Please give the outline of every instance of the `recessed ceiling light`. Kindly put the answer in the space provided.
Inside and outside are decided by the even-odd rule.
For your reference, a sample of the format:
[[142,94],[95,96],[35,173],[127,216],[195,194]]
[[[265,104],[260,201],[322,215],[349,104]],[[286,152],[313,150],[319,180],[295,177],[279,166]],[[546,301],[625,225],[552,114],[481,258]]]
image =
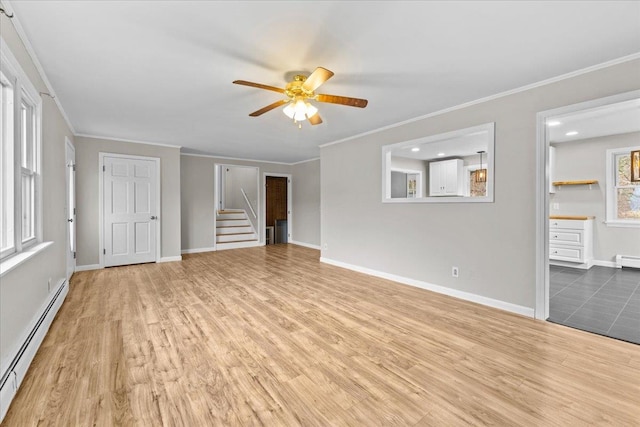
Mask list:
[[549,127],[553,127],[558,126],[562,124],[560,121],[555,120],[553,121],[548,121],[547,124]]
[[441,152],[436,155],[440,157],[445,155],[445,153]]
[[420,148],[416,147],[415,147],[410,150],[413,152],[419,152],[420,150]]
[[578,135],[578,132],[576,131],[570,131],[565,134],[567,136],[573,136]]

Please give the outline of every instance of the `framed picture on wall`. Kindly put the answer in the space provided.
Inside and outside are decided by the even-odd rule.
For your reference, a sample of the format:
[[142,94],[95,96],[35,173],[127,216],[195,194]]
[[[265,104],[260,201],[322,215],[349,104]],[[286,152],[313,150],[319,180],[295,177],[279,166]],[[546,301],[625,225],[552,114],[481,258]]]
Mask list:
[[630,177],[631,182],[640,182],[640,149],[635,151],[631,151],[631,160],[630,164],[631,170],[631,179]]

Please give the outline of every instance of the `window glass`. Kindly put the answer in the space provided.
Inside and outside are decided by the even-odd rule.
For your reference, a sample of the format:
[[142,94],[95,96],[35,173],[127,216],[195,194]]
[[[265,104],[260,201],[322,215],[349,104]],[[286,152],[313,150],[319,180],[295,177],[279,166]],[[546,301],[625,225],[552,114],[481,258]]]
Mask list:
[[39,129],[41,106],[37,90],[32,85],[20,67],[14,60],[3,55],[0,59],[0,185],[0,258],[3,259],[21,251],[38,241],[38,208],[40,204],[40,181],[37,157],[40,142]]
[[614,154],[613,159],[613,172],[615,175],[609,178],[613,181],[613,188],[609,187],[613,193],[613,210],[611,219],[616,220],[633,221],[640,220],[640,183],[636,182],[631,182],[631,161],[630,150],[626,149]]
[[14,143],[13,120],[14,115],[13,110],[13,87],[6,76],[0,73],[0,185],[0,255],[5,256],[15,251],[14,218]]
[[22,242],[25,242],[35,237],[35,228],[34,223],[35,215],[35,204],[34,198],[35,194],[34,187],[35,182],[33,174],[22,175]]

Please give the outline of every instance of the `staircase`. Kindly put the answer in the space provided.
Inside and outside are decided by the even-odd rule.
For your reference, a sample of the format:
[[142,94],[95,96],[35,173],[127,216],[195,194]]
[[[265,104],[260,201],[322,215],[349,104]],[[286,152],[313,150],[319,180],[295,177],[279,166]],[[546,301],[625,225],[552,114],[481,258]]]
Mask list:
[[216,222],[216,246],[217,250],[231,249],[255,246],[259,245],[258,236],[252,224],[247,215],[246,211],[239,209],[226,209],[217,211]]

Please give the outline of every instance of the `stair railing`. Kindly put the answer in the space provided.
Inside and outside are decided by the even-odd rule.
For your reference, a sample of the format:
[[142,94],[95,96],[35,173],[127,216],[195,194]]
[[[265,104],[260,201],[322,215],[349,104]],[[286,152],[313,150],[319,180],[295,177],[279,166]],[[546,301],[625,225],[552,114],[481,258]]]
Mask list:
[[250,201],[249,200],[245,191],[242,187],[241,190],[241,191],[245,201],[249,208],[254,218],[257,219],[257,216],[255,211]]

